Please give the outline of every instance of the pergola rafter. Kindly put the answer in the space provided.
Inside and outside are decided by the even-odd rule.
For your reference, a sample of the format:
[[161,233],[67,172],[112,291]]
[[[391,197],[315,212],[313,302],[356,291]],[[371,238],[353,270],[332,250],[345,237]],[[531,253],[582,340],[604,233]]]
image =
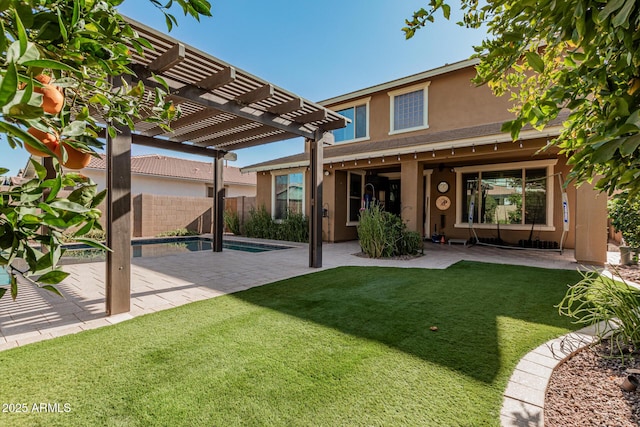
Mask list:
[[[214,165],[213,225],[214,251],[222,251],[224,189],[222,184],[223,156],[230,151],[298,137],[305,138],[311,166],[310,195],[310,220],[309,267],[322,267],[321,217],[322,195],[322,146],[334,139],[329,131],[346,126],[348,119],[324,107],[300,97],[155,30],[128,19],[132,28],[151,45],[139,53],[131,47],[133,79],[143,82],[148,89],[164,88],[153,76],[160,76],[169,87],[168,98],[181,108],[181,116],[171,124],[170,130],[153,123],[138,120],[132,133],[123,129],[115,139],[107,138],[107,185],[110,195],[107,210],[107,229],[112,231],[108,243],[121,250],[113,251],[107,259],[106,300],[107,311],[109,315],[129,311],[130,304],[130,252],[122,248],[130,246],[131,226],[130,222],[131,194],[130,144],[137,144],[212,157]],[[153,96],[149,91],[141,108],[144,120],[153,109]]]

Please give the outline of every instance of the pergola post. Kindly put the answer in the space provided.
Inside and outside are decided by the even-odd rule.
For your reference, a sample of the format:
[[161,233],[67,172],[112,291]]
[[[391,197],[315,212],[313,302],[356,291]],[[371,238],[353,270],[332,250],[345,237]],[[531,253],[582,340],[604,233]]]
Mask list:
[[106,254],[106,309],[107,315],[113,315],[130,311],[131,273],[131,146],[132,137],[130,128],[125,125],[116,125],[117,135],[113,138],[107,136],[106,168],[107,172],[106,243],[111,250]]
[[224,216],[224,204],[225,192],[223,180],[224,159],[221,154],[213,159],[214,164],[213,189],[212,225],[213,251],[216,252],[222,252],[223,248]]
[[317,130],[315,133],[315,139],[306,139],[307,148],[310,158],[310,188],[311,192],[310,196],[309,233],[309,267],[316,268],[322,267],[322,206],[323,202],[322,198],[323,186],[323,143],[332,144],[333,140],[333,134]]

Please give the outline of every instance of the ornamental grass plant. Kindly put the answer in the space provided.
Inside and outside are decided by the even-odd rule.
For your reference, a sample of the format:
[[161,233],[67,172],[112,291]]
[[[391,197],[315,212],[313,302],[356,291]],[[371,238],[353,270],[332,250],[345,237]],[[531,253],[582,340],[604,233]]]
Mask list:
[[405,255],[413,255],[422,249],[422,240],[419,233],[407,230],[405,225],[400,217],[391,213],[384,211],[381,206],[376,204],[371,207],[360,212],[360,217],[359,224],[357,228],[359,241],[362,252],[373,258],[381,258]]

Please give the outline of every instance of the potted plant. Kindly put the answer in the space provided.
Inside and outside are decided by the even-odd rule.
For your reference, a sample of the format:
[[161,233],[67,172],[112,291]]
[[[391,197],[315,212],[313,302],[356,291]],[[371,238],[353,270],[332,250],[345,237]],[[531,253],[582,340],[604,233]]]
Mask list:
[[[640,196],[636,194],[632,195],[628,192],[624,192],[616,195],[610,199],[608,205],[611,222],[615,229],[622,234],[623,241],[620,247],[621,257],[620,263],[627,265],[637,262],[637,256],[640,245]],[[635,262],[632,258],[631,253],[635,253],[636,257]]]

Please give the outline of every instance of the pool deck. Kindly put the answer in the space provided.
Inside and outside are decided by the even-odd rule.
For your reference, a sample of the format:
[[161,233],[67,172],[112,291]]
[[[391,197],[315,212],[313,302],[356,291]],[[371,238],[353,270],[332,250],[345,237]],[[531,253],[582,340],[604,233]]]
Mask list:
[[[581,267],[575,262],[573,251],[553,252],[510,250],[481,246],[425,244],[424,256],[408,260],[382,260],[355,256],[360,250],[357,242],[323,244],[323,266],[320,270],[308,267],[309,252],[306,244],[292,244],[292,249],[255,253],[224,250],[220,253],[205,251],[164,256],[132,259],[131,312],[110,316],[105,315],[105,262],[92,262],[68,265],[63,268],[72,274],[57,286],[65,298],[37,288],[29,283],[21,284],[17,300],[13,301],[7,294],[0,301],[0,351],[56,337],[110,325],[139,316],[293,277],[341,266],[382,266],[412,268],[444,269],[462,260],[574,270]],[[567,353],[569,341],[560,339],[553,348],[546,344],[529,354],[534,360],[522,359],[507,387],[501,418],[502,425],[542,425],[544,390],[553,368]],[[233,240],[242,240],[234,235]]]

